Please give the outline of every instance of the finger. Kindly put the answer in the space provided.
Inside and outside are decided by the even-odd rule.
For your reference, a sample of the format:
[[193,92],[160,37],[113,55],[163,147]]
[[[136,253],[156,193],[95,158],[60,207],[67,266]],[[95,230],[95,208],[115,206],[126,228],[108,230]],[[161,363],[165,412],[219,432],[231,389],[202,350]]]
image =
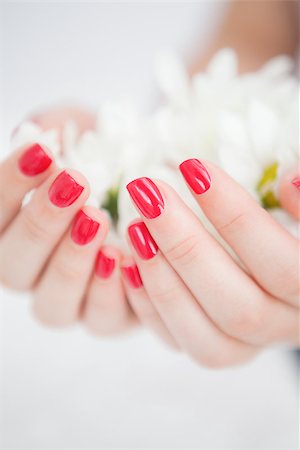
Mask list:
[[234,262],[232,258],[224,249],[206,230],[195,215],[180,198],[172,188],[164,183],[160,182],[155,183],[149,179],[141,178],[130,183],[128,189],[153,237],[166,258],[185,283],[211,319],[225,332],[243,341],[259,345],[273,342],[277,340],[289,340],[297,334],[297,319],[294,308],[274,299],[266,293]]
[[[202,210],[220,234],[229,244],[241,259],[257,282],[266,290],[273,295],[294,305],[298,305],[299,297],[299,265],[298,260],[299,250],[298,241],[279,225],[243,188],[224,172],[210,163],[206,163],[210,172],[209,176],[207,169],[196,159],[184,161],[180,166],[183,174]],[[213,181],[209,190],[203,190],[202,184],[210,175]]]
[[102,212],[93,207],[85,206],[79,211],[74,220],[71,228],[70,228],[52,256],[45,270],[34,291],[34,300],[33,309],[36,316],[40,321],[48,325],[57,326],[65,326],[73,323],[79,318],[80,306],[84,296],[93,268],[96,255],[99,248],[102,244],[108,232],[108,225],[106,217]]
[[143,222],[136,222],[129,226],[128,233],[146,291],[164,323],[171,334],[176,340],[180,346],[184,350],[200,363],[209,367],[221,367],[238,363],[247,360],[257,352],[257,348],[234,339],[226,335],[215,326],[206,315],[189,290],[163,256],[146,226]]
[[128,257],[123,259],[121,268],[126,294],[132,309],[142,325],[154,332],[154,334],[158,336],[169,346],[175,349],[178,349],[178,345],[175,340],[166,327],[155,308],[151,302],[144,288],[134,258]]
[[0,165],[0,233],[5,229],[16,215],[21,207],[24,196],[30,191],[40,185],[55,169],[55,164],[49,150],[38,144],[34,143],[19,149],[13,153],[5,160]]
[[79,135],[88,130],[94,129],[96,126],[96,118],[95,114],[91,111],[85,108],[76,106],[63,106],[61,107],[57,107],[40,112],[31,117],[31,120],[44,130],[48,130],[55,129],[58,131],[60,139],[63,140],[63,135],[64,129],[67,123],[71,122],[75,124],[77,128]]
[[86,179],[79,173],[73,170],[69,170],[61,172],[56,171],[35,191],[31,200],[20,212],[11,225],[0,238],[0,252],[1,256],[0,267],[0,278],[3,284],[14,288],[25,289],[32,287],[52,251],[65,232],[76,213],[85,202],[89,193],[89,189]]
[[300,221],[300,182],[299,169],[295,168],[285,173],[282,177],[280,181],[279,190],[279,198],[281,206],[292,216],[296,219]]
[[90,285],[87,292],[82,316],[84,324],[92,333],[102,335],[121,332],[134,325],[136,321],[129,305],[126,299],[125,294],[118,269],[120,258],[120,253],[114,246],[104,246],[98,253],[94,270]]

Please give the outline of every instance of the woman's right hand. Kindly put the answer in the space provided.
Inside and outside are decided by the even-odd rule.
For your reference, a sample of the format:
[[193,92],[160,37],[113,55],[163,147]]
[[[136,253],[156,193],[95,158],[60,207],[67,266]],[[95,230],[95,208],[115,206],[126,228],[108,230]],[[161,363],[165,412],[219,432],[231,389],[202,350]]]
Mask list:
[[[48,149],[36,143],[18,149],[0,164],[0,282],[10,288],[21,290],[31,290],[33,295],[33,309],[36,316],[42,323],[53,326],[66,326],[81,318],[91,331],[101,334],[114,333],[122,330],[134,322],[134,317],[126,299],[117,267],[121,256],[119,251],[111,246],[102,246],[108,231],[108,222],[105,214],[96,208],[84,205],[90,193],[88,182],[79,172],[69,169],[64,170],[58,169],[52,156]],[[33,194],[28,202],[22,207],[24,196],[34,189]]]

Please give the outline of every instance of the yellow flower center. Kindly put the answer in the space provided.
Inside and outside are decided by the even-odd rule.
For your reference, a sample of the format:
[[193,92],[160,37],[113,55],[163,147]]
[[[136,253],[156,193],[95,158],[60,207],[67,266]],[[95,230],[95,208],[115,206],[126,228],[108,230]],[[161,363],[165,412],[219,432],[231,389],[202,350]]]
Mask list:
[[261,178],[258,183],[256,187],[258,193],[259,193],[262,205],[265,209],[269,209],[279,207],[280,205],[279,201],[276,197],[274,192],[274,188],[277,177],[278,167],[278,163],[276,162],[266,167],[264,171]]

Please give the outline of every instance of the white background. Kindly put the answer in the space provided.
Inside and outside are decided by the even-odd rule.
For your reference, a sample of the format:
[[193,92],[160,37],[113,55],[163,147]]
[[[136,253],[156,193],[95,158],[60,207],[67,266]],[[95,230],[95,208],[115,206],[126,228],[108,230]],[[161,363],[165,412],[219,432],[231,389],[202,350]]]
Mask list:
[[[25,296],[3,291],[1,297],[2,340],[1,357],[1,399],[3,449],[23,450],[166,449],[228,449],[293,450],[297,448],[297,403],[296,362],[291,353],[279,349],[266,352],[249,365],[235,369],[215,371],[200,368],[183,355],[172,353],[147,333],[142,331],[111,339],[94,339],[79,328],[59,332],[46,329],[33,322],[30,313],[30,300]],[[1,36],[2,52],[0,62],[1,86],[1,151],[7,151],[10,131],[29,113],[50,104],[81,100],[85,104],[95,107],[107,99],[117,99],[129,93],[146,110],[156,99],[152,69],[153,58],[158,50],[170,47],[177,50],[187,59],[197,47],[204,48],[225,4],[211,1],[191,3],[49,3],[1,2]]]

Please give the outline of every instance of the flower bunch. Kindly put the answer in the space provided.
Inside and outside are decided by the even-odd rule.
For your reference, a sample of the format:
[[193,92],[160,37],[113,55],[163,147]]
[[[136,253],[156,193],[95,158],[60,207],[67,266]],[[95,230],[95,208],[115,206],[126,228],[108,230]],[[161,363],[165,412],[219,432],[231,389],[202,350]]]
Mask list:
[[280,206],[277,195],[277,183],[282,172],[297,162],[299,146],[298,135],[298,82],[293,73],[293,63],[287,56],[281,56],[273,59],[258,71],[242,75],[238,74],[238,60],[232,49],[223,49],[214,56],[205,72],[198,73],[191,79],[181,62],[172,54],[160,55],[156,65],[156,73],[159,87],[166,100],[150,115],[141,115],[131,104],[106,104],[99,111],[96,129],[80,135],[74,123],[66,123],[61,144],[56,129],[44,132],[35,124],[27,122],[22,125],[13,140],[13,147],[34,140],[46,145],[52,150],[61,164],[81,171],[89,179],[92,194],[90,202],[107,209],[110,214],[116,236],[122,236],[128,223],[136,214],[127,195],[125,187],[128,181],[140,176],[162,179],[172,185],[193,209],[194,205],[176,167],[182,160],[193,157],[210,160],[222,167],[246,189],[285,226],[292,232],[296,232],[297,224]]

